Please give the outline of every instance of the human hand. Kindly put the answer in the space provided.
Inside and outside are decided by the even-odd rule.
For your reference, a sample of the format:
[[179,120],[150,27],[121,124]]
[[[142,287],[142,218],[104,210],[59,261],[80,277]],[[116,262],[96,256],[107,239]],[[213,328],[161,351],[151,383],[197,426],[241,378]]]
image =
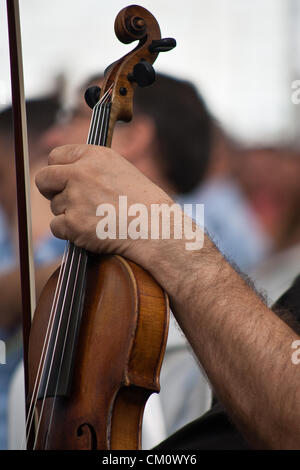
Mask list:
[[[120,214],[119,205],[119,196],[126,196],[128,207],[137,203],[143,204],[150,213],[151,203],[172,205],[173,202],[166,193],[154,184],[125,159],[109,148],[89,145],[67,145],[54,149],[49,156],[49,166],[39,171],[36,177],[36,183],[41,193],[47,198],[51,200],[51,208],[54,215],[50,225],[53,233],[56,237],[69,240],[78,246],[94,252],[101,252],[121,254],[142,264],[146,249],[148,256],[152,245],[145,239],[134,240],[127,237],[122,239],[118,237],[121,222],[124,226],[124,214]],[[100,214],[96,215],[99,204],[110,204],[115,208],[116,218],[116,237],[99,240],[96,230]]]

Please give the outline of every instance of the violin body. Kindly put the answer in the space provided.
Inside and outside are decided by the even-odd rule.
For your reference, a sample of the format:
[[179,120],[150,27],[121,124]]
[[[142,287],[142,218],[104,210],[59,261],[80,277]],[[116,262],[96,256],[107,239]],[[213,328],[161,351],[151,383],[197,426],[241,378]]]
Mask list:
[[[65,397],[50,397],[38,400],[36,409],[38,417],[43,406],[43,416],[35,449],[139,449],[141,445],[141,429],[144,406],[150,394],[159,391],[159,375],[168,333],[168,300],[166,295],[150,275],[137,265],[117,255],[93,256],[89,259],[87,273],[87,287],[76,356],[74,375],[69,396]],[[29,352],[29,401],[32,395],[50,312],[58,277],[58,269],[48,281],[41,295],[31,329]]]

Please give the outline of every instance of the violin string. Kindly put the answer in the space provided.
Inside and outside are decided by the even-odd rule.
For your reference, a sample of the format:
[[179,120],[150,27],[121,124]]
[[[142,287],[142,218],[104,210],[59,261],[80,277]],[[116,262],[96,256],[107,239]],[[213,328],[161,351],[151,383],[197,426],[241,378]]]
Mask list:
[[96,122],[98,118],[99,115],[101,115],[102,109],[102,107],[97,105],[94,107],[96,108],[93,117],[92,122],[93,120],[93,125],[91,129],[91,133],[89,137],[88,138],[87,143],[92,143],[94,140],[94,135],[96,132]]
[[[57,382],[53,400],[50,418],[48,425],[49,432],[50,431],[52,424],[55,405],[57,397],[57,393],[61,371],[63,359],[64,352],[66,344],[66,339],[67,339],[70,322],[71,314],[74,301],[75,288],[78,276],[79,270],[80,260],[77,267],[76,278],[73,287],[73,289],[71,305],[69,311],[68,321],[64,337],[64,342],[63,347],[58,374]],[[96,131],[94,135],[95,141],[99,133],[99,137],[98,142],[94,142],[98,145],[100,145],[101,139],[104,139],[105,134],[103,130],[107,128],[107,122],[108,112],[107,108],[103,105],[100,113],[97,119],[96,127]],[[82,253],[82,248],[79,256],[81,257]],[[102,123],[99,125],[100,121]]]
[[[48,321],[46,333],[41,356],[35,381],[33,392],[34,397],[37,385],[37,380],[39,376],[41,367],[42,359],[45,353],[46,341],[46,339],[49,335],[49,330],[50,326],[52,323],[54,311],[54,308],[58,300],[59,296],[60,281],[66,268],[66,260],[68,249],[68,243],[66,243],[66,244],[61,264],[59,272],[58,282],[57,283],[54,295],[54,299],[52,305],[52,306],[49,317],[49,321]],[[33,400],[31,399],[31,406]],[[30,410],[29,408],[29,412],[30,414]]]
[[93,143],[95,144],[97,141],[97,137],[99,133],[100,135],[99,128],[99,121],[102,124],[104,112],[104,107],[102,107],[101,110],[101,114],[99,114],[97,120],[95,128],[95,135],[93,137]]
[[[72,296],[71,305],[69,311],[67,326],[62,351],[59,368],[58,373],[57,381],[52,406],[50,418],[48,425],[48,428],[50,432],[52,424],[55,402],[56,401],[58,388],[60,376],[63,362],[65,348],[66,346],[66,341],[68,333],[69,326],[71,318],[71,314],[74,301],[75,294],[75,290],[74,288]],[[76,285],[80,269],[80,262],[82,255],[82,248],[80,254],[80,259],[77,266],[76,277],[74,284],[75,287]],[[47,448],[47,442],[46,440],[45,447],[45,451]],[[37,434],[39,430],[39,428],[38,427]]]
[[[95,132],[97,128],[97,123],[100,119],[102,106],[101,106],[103,102],[107,102],[107,98],[111,97],[111,92],[113,87],[113,83],[103,96],[99,102],[94,106],[93,112],[93,116],[91,120],[90,128],[89,132],[88,143],[92,143],[93,139],[91,137],[95,135]],[[38,390],[34,399],[34,403],[35,402],[30,421],[30,430],[32,425],[34,416],[34,408],[36,407],[38,392],[40,388],[43,373],[41,373],[40,378]],[[41,420],[44,407],[44,403],[46,396],[46,392],[44,393],[42,409],[40,413],[40,417],[38,427],[36,434],[35,445],[38,435]],[[45,346],[46,342],[48,342],[47,349],[48,351],[51,336],[51,332],[47,339],[49,340],[45,339],[43,350]],[[57,312],[56,313],[57,308],[58,300],[55,302],[53,302],[52,309],[53,311],[55,305],[55,313],[54,318]],[[51,363],[47,381],[47,391],[49,379],[51,373],[52,363]],[[67,280],[66,293],[69,285],[69,276]],[[72,256],[72,262],[70,268],[70,273],[72,270],[73,260],[74,258]],[[46,362],[44,358],[43,370]],[[39,375],[37,374],[36,383]],[[59,324],[60,326],[61,319],[60,317]],[[49,328],[50,321],[49,319],[48,326]],[[47,352],[44,356],[46,358],[47,356]],[[55,347],[57,340],[56,336]],[[72,299],[72,306],[73,304],[73,297]],[[78,268],[80,264],[80,260],[78,266]],[[53,329],[53,323],[52,325],[52,331]],[[40,363],[40,365],[42,361],[42,357]],[[63,284],[60,282],[61,286]],[[56,297],[59,298],[59,295]],[[59,285],[59,279],[58,282]],[[65,297],[64,300],[65,303]],[[33,402],[33,400],[30,401]]]
[[[65,248],[59,273],[58,281],[56,287],[54,295],[54,299],[52,305],[46,331],[45,338],[36,376],[29,408],[25,426],[25,430],[24,437],[22,443],[22,449],[27,443],[27,437],[31,428],[33,418],[34,414],[34,410],[36,402],[35,400],[35,396],[37,392],[37,386],[38,380],[40,376],[41,366],[45,356],[46,352],[46,345],[50,332],[50,325],[52,324],[54,316],[54,309],[59,297],[60,281],[66,268],[66,262],[67,253],[69,249],[69,244],[67,241]],[[30,425],[28,424],[30,420]]]
[[[98,112],[97,116],[93,117],[91,121],[87,142],[91,144],[95,143],[95,135],[98,125],[98,123],[97,118],[100,113]],[[98,107],[97,111],[102,110],[102,104],[105,104],[107,100],[110,96],[113,86],[113,83],[103,96],[101,100],[97,103],[93,109],[93,112],[96,107]]]
[[[53,307],[58,303],[54,301],[52,306],[52,310],[54,314],[54,310]],[[47,332],[49,329],[49,325],[51,322],[51,317],[49,320]],[[90,128],[94,123],[95,122],[92,118]],[[57,285],[57,288],[60,284],[60,280],[59,278]],[[43,350],[45,349],[45,345],[47,337],[45,339]],[[36,378],[36,383],[37,381],[38,376],[39,378],[39,374],[38,374]],[[106,97],[108,93],[107,92],[104,96],[105,99]],[[96,109],[96,113],[98,111],[97,107]],[[38,371],[39,372],[40,372],[40,366]],[[68,250],[69,248],[69,243],[68,245]],[[50,315],[50,317],[52,316],[53,318],[53,315]],[[61,272],[60,270],[60,274],[61,276]],[[40,360],[40,364],[41,366],[41,362]],[[58,297],[59,299],[59,294]],[[56,300],[56,295],[55,298]],[[90,135],[90,132],[89,133]],[[36,386],[35,387],[36,389]]]
[[52,319],[48,323],[47,331],[51,324],[51,329],[44,341],[43,349],[46,349],[44,354],[43,361],[43,365],[40,369],[36,377],[39,381],[39,384],[35,391],[35,394],[33,394],[31,402],[32,406],[30,421],[29,426],[27,428],[28,435],[29,437],[32,426],[34,422],[34,414],[43,375],[45,363],[49,347],[50,340],[54,325],[55,314],[60,296],[62,291],[62,280],[65,274],[66,270],[67,262],[67,258],[70,253],[70,245],[68,241],[67,246],[67,252],[65,261],[63,267],[60,271],[56,289],[57,294],[55,299],[52,305],[51,314]]
[[[106,101],[105,104],[102,108],[103,109],[103,113],[100,117],[99,115],[96,125],[96,131],[94,141],[93,143],[96,145],[100,145],[99,142],[100,142],[103,131],[103,124],[105,120],[106,105]],[[99,135],[98,141],[97,139],[97,135]],[[101,120],[101,125],[99,125],[99,124]]]
[[[47,398],[47,393],[50,377],[50,371],[47,378],[47,379],[45,392],[42,400],[42,404],[40,412],[40,414],[37,426],[35,439],[33,447],[33,451],[34,450],[37,442],[38,436],[39,431],[42,417],[45,404],[46,396]],[[59,328],[62,319],[62,315],[67,294],[67,290],[65,290],[64,295],[62,309],[61,307],[59,322],[57,331],[55,339],[55,346],[58,338]],[[51,366],[52,368],[53,358],[54,360],[54,355],[53,353],[51,360],[50,368]],[[68,273],[68,279],[70,278],[71,272],[71,268]],[[71,261],[73,262],[74,256],[74,251],[73,249],[72,257]]]
[[[98,121],[99,121],[98,115],[100,114],[101,116],[101,113],[99,113],[98,106],[96,108],[96,112],[94,112],[95,117],[96,118],[91,120],[90,130],[89,134],[95,135],[94,133],[96,127],[97,129],[97,124],[95,125],[94,123]],[[111,86],[107,93],[106,93],[101,101],[101,103],[105,100],[110,93],[112,86]],[[93,139],[89,139],[90,142]],[[70,282],[67,282],[67,286],[69,283]],[[41,376],[39,377],[42,377],[42,373]],[[72,268],[73,267],[69,268],[72,269]]]
[[95,124],[93,133],[90,139],[88,139],[91,144],[94,144],[96,140],[98,130],[99,122],[99,121],[103,119],[104,108],[103,105],[102,105],[97,114],[95,117]]
[[[109,123],[109,119],[108,119],[110,111],[110,108],[108,107],[106,107],[105,112],[104,126],[103,134],[104,138],[106,137]],[[101,136],[97,145],[105,145],[105,142],[101,143]]]

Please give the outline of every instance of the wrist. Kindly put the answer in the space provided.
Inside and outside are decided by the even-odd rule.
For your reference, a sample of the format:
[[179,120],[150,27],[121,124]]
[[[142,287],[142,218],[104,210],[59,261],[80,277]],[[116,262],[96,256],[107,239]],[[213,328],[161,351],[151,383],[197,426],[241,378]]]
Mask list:
[[[200,249],[189,249],[191,245],[191,236],[174,239],[174,236],[167,239],[151,240],[140,240],[139,245],[135,251],[135,256],[138,256],[137,262],[152,274],[159,284],[165,289],[169,296],[174,308],[180,305],[186,305],[191,302],[195,296],[201,296],[209,287],[213,285],[221,266],[226,262],[222,255],[208,237],[201,232],[202,241]],[[196,229],[201,230],[193,221],[193,226],[194,234]]]

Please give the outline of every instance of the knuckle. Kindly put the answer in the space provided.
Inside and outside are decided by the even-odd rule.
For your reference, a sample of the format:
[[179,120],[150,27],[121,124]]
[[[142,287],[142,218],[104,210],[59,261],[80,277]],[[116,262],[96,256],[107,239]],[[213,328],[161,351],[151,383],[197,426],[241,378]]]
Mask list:
[[50,202],[50,206],[52,213],[56,216],[61,214],[62,212],[63,214],[63,208],[60,199],[59,195],[55,196],[54,196]]
[[45,167],[41,169],[40,169],[35,176],[35,183],[40,192],[43,193],[47,185],[48,177],[48,169],[49,168]]
[[70,149],[70,162],[76,162],[81,161],[81,160],[89,155],[90,155],[91,149],[90,150],[90,145],[84,144],[75,144],[77,145],[72,145]]
[[35,176],[35,183],[38,188],[39,189],[40,189],[41,183],[43,179],[43,169],[42,169],[38,171]]
[[36,174],[35,177],[35,181],[39,181],[39,180],[43,179],[44,176],[46,172],[47,168],[48,167],[44,167],[40,169],[39,169]]
[[57,217],[54,217],[50,223],[50,227],[51,231],[55,237],[62,239],[67,239],[67,234],[65,225],[62,221],[62,220]]
[[84,153],[84,145],[76,144],[71,144],[58,147],[54,148],[48,155],[48,165],[60,165],[67,164],[75,162],[80,159],[81,159]]
[[56,163],[57,153],[57,148],[54,149],[49,153],[48,158],[48,165],[54,165]]
[[70,146],[69,151],[69,162],[75,162],[79,160],[83,157],[83,151],[80,145],[73,145],[75,146]]
[[82,200],[82,195],[77,185],[69,184],[65,187],[64,191],[64,195],[63,195],[66,207],[70,209],[75,210]]
[[59,163],[60,163],[62,151],[62,147],[56,147],[49,153],[48,158],[48,165],[55,165]]

